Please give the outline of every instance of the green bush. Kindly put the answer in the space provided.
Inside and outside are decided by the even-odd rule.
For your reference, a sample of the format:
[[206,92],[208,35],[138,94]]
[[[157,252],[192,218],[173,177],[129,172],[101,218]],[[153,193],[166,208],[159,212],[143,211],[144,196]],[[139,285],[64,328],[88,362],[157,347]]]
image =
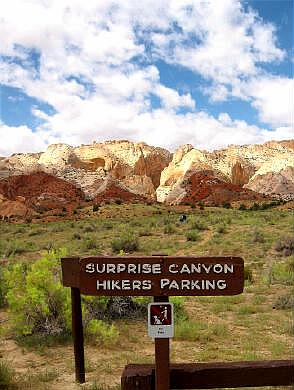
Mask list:
[[32,242],[28,242],[26,243],[21,240],[15,239],[14,241],[13,239],[6,242],[1,241],[0,248],[0,256],[9,257],[13,256],[17,254],[21,254],[27,251],[31,251],[36,249],[35,244]]
[[186,237],[187,241],[191,241],[194,242],[198,240],[199,239],[199,235],[198,231],[194,230],[192,230],[186,233]]
[[252,283],[253,281],[253,273],[252,269],[247,266],[245,266],[244,269],[244,280],[250,282],[248,283]]
[[262,243],[266,240],[264,240],[264,236],[262,232],[256,229],[255,229],[252,234],[252,242],[255,243]]
[[280,239],[275,243],[274,248],[277,252],[281,252],[283,255],[284,256],[292,256],[290,255],[294,254],[294,237],[291,237],[290,236]]
[[86,233],[95,232],[96,229],[95,226],[91,225],[86,225],[85,227],[84,225],[83,231]]
[[239,207],[239,210],[243,211],[241,210],[247,210],[246,205],[242,203],[241,203]]
[[28,269],[23,265],[19,263],[14,265],[11,270],[5,272],[5,277],[8,289],[7,299],[14,329],[17,336],[22,336],[34,334],[51,335],[59,335],[69,330],[70,322],[70,291],[62,286],[60,279],[60,265],[59,258],[65,255],[65,250],[51,251],[42,258],[31,265]]
[[202,221],[198,220],[196,220],[192,222],[191,227],[193,230],[197,230],[201,231],[209,229],[208,228],[207,224]]
[[85,237],[85,238],[82,243],[82,248],[85,250],[98,250],[100,249],[100,245],[96,238],[92,237]]
[[172,234],[176,232],[176,228],[171,224],[167,224],[164,228],[164,234]]
[[7,287],[6,281],[4,277],[4,267],[5,266],[1,265],[0,270],[0,308],[4,307],[6,303],[6,299]]
[[170,302],[173,303],[174,309],[174,316],[177,321],[186,321],[188,317],[188,316],[184,307],[185,297],[176,296],[170,298]]
[[285,295],[279,296],[276,300],[273,308],[281,310],[294,309],[294,297],[293,292],[287,295]]
[[290,262],[282,261],[284,262],[279,262],[274,264],[271,269],[269,275],[269,283],[275,283],[288,285],[292,285],[294,281],[294,275],[290,268]]
[[255,211],[260,210],[260,208],[259,204],[255,202],[250,208],[251,211]]
[[151,227],[146,226],[146,227],[142,229],[138,232],[139,236],[143,237],[144,236],[152,236],[152,232]]
[[95,212],[99,211],[99,205],[98,204],[94,204],[93,207],[93,212]]
[[135,234],[131,232],[127,232],[120,235],[122,236],[118,238],[111,241],[111,247],[113,251],[113,252],[118,253],[122,250],[125,252],[130,253],[138,250],[139,248],[139,244],[137,236],[133,235]]
[[9,389],[13,384],[14,371],[11,366],[7,361],[3,360],[1,360],[0,363],[0,389]]
[[226,233],[226,225],[224,224],[220,224],[216,226],[216,232],[220,234]]
[[111,345],[115,345],[117,342],[119,337],[119,333],[116,327],[112,324],[110,325],[106,323],[101,320],[94,319],[89,321],[85,330],[86,336],[88,339],[96,344],[109,346]]

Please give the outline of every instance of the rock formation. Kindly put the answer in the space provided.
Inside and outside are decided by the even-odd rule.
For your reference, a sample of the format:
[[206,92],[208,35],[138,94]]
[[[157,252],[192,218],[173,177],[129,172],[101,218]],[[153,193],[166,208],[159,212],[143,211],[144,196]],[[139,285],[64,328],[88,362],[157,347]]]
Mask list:
[[106,178],[100,185],[97,190],[97,194],[93,199],[93,204],[102,204],[108,201],[116,202],[129,203],[133,203],[146,202],[147,198],[141,195],[138,195],[130,191],[125,187],[120,184],[119,181],[111,178]]
[[[48,208],[71,203],[85,198],[95,202],[120,198],[125,201],[140,201],[153,200],[170,203],[197,201],[202,197],[193,188],[197,182],[204,194],[204,184],[207,185],[207,202],[216,203],[229,201],[232,197],[224,194],[230,191],[235,194],[232,198],[252,196],[255,200],[254,192],[285,199],[294,199],[293,185],[294,157],[294,140],[274,141],[259,145],[230,146],[224,149],[211,152],[199,150],[188,144],[179,147],[173,155],[165,149],[150,146],[144,143],[136,143],[124,140],[120,141],[109,141],[74,147],[64,144],[54,144],[49,146],[44,153],[15,154],[6,158],[0,157],[0,193],[11,201],[16,201],[15,196],[25,196],[26,204],[36,202],[35,207]],[[212,184],[218,188],[219,196],[208,195]],[[0,199],[0,204],[6,199]],[[40,191],[36,191],[39,185]]]
[[[293,177],[291,168],[294,168],[294,142],[290,140],[278,142],[274,141],[259,145],[230,146],[225,149],[216,151],[211,153],[195,149],[190,145],[186,145],[181,147],[176,151],[170,164],[163,171],[161,177],[160,185],[157,189],[157,199],[161,202],[167,201],[172,203],[180,196],[184,197],[183,192],[183,178],[193,172],[211,172],[208,174],[224,182],[230,183],[256,191],[266,195],[280,197],[286,199],[290,199],[294,198],[294,194],[290,192],[292,187]],[[268,173],[272,173],[271,178],[271,185],[264,186],[265,182],[263,176]],[[283,173],[285,169],[287,169],[287,181]]]
[[188,171],[177,183],[177,185],[173,187],[173,189],[166,197],[165,202],[171,204],[196,204],[201,201],[207,205],[220,206],[228,203],[247,200],[256,201],[264,199],[260,194],[244,188],[238,185],[226,182],[216,177],[213,173],[213,171]]
[[40,211],[45,211],[51,209],[74,208],[84,200],[84,195],[82,191],[72,184],[54,176],[41,172],[39,173],[13,176],[0,180],[0,192],[7,200],[21,203]]
[[136,194],[146,196],[155,199],[155,190],[159,184],[161,172],[169,163],[171,159],[171,153],[165,149],[148,146],[146,143],[137,143],[126,141],[109,141],[102,143],[94,143],[90,145],[84,145],[75,148],[64,144],[56,144],[50,145],[44,153],[34,154],[17,154],[5,159],[0,160],[0,179],[13,175],[26,174],[37,172],[45,172],[71,182],[84,191],[87,197],[92,198],[96,195],[97,191],[96,183],[108,177],[117,179],[130,191]]
[[277,172],[269,172],[262,174],[257,174],[252,177],[249,183],[246,187],[252,190],[266,195],[270,195],[275,197],[279,199],[280,198],[287,201],[290,200],[294,200],[294,166],[287,166],[287,167]]

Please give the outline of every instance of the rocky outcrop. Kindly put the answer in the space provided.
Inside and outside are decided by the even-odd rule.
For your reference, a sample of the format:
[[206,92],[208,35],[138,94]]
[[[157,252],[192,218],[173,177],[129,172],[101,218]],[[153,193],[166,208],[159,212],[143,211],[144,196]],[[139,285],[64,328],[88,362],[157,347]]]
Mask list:
[[9,220],[14,217],[25,219],[29,218],[32,216],[33,210],[25,204],[25,203],[18,200],[13,201],[9,200],[7,200],[1,203],[0,204],[0,218]]
[[268,172],[264,174],[259,174],[254,176],[246,187],[252,190],[266,195],[270,195],[287,201],[290,200],[294,200],[294,167],[289,166],[277,172]]
[[[257,192],[268,195],[285,198],[291,188],[291,171],[287,180],[283,179],[284,175],[281,172],[286,169],[294,168],[294,142],[290,140],[278,142],[274,141],[259,145],[229,146],[228,148],[210,153],[208,152],[195,149],[190,145],[186,145],[179,148],[175,153],[173,159],[167,168],[163,170],[161,177],[160,185],[157,189],[157,199],[161,202],[165,201],[169,202],[171,197],[183,195],[183,178],[189,172],[211,172],[210,176],[212,176],[222,181],[250,189]],[[265,190],[262,185],[266,183],[262,178],[265,174],[270,172],[274,175],[271,176],[272,185],[267,185]],[[274,182],[279,183],[275,186]]]
[[12,176],[6,179],[0,180],[0,194],[10,201],[14,201],[22,203],[29,207],[32,207],[39,211],[45,211],[49,209],[59,209],[76,206],[84,200],[84,196],[83,192],[72,184],[56,177],[43,172],[26,175]]
[[[16,154],[6,158],[0,158],[0,180],[22,175],[34,175],[43,173],[69,183],[75,188],[80,190],[88,200],[95,199],[103,189],[106,182],[119,187],[113,192],[126,191],[140,197],[165,202],[172,198],[185,197],[186,190],[183,186],[183,179],[187,177],[187,173],[204,173],[221,181],[268,195],[272,195],[286,199],[291,198],[293,172],[294,166],[294,140],[268,142],[262,145],[229,146],[225,149],[212,152],[196,149],[191,144],[184,145],[177,149],[173,156],[170,152],[164,149],[150,146],[144,143],[136,143],[123,140],[119,141],[109,141],[74,147],[64,144],[52,144],[44,153]],[[46,198],[43,191],[42,205],[63,203],[61,193],[57,196],[54,192]]]
[[65,180],[69,181],[83,190],[88,198],[93,198],[97,192],[96,183],[109,177],[119,180],[130,191],[137,194],[155,199],[155,190],[159,184],[161,172],[169,163],[171,159],[171,153],[165,149],[148,146],[146,143],[136,143],[122,140],[124,141],[109,141],[102,143],[94,143],[90,145],[83,145],[79,147],[74,147],[64,144],[56,144],[50,145],[44,153],[34,154],[17,154],[0,161],[0,179],[13,175],[26,174],[37,172],[45,172]]
[[251,200],[261,200],[264,198],[259,194],[247,189],[245,189],[238,185],[226,182],[214,176],[212,171],[188,171],[167,196],[165,202],[169,204],[196,204],[201,201],[207,205],[212,205],[216,206],[238,201]]
[[96,195],[93,199],[93,204],[102,204],[106,202],[133,203],[143,203],[147,201],[147,198],[141,195],[135,194],[119,183],[119,181],[111,178],[106,178],[102,183],[101,182]]

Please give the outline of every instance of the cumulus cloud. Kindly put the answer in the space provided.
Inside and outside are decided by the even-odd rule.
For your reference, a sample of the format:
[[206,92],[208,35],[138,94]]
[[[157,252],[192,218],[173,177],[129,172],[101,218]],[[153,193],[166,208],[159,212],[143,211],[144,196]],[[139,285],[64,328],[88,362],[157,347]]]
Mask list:
[[26,126],[19,126],[15,127],[11,126],[7,126],[0,121],[0,137],[1,141],[0,146],[0,156],[7,156],[12,154],[16,152],[38,152],[43,150],[47,147],[46,140],[42,135],[34,132]]
[[[274,77],[261,70],[260,63],[282,61],[286,53],[278,46],[274,24],[264,22],[253,9],[245,10],[239,0],[206,1],[198,0],[145,0],[140,2],[113,0],[88,0],[86,6],[79,0],[37,0],[26,2],[19,0],[11,0],[4,3],[0,24],[1,48],[0,83],[20,88],[27,94],[49,104],[55,109],[55,113],[49,115],[34,107],[32,113],[44,122],[35,132],[24,126],[10,128],[1,123],[2,134],[9,133],[8,137],[1,138],[1,154],[17,151],[28,151],[27,144],[33,150],[44,147],[48,143],[60,141],[75,144],[96,140],[127,138],[173,148],[182,143],[188,142],[200,147],[213,148],[224,146],[228,143],[262,142],[275,137],[290,136],[291,80],[284,77]],[[197,110],[197,104],[188,90],[184,93],[162,84],[156,64],[157,60],[187,68],[211,84],[203,90],[213,103],[236,97],[247,101],[256,108],[262,121],[276,127],[276,132],[249,125],[242,121],[233,121],[225,112],[217,118]],[[160,101],[160,109],[151,108],[154,95]]]
[[261,121],[271,124],[273,126],[289,126],[293,125],[293,113],[294,101],[293,96],[294,92],[294,80],[285,77],[271,76],[261,77],[262,78],[252,80],[244,86],[245,93],[250,97],[251,97],[253,106],[258,110]]

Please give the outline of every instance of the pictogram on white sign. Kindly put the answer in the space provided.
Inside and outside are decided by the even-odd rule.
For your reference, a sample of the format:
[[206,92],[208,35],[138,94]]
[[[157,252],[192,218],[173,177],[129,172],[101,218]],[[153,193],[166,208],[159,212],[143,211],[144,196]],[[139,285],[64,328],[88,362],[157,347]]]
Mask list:
[[170,338],[174,336],[173,308],[173,303],[150,303],[148,306],[148,336],[155,338]]

